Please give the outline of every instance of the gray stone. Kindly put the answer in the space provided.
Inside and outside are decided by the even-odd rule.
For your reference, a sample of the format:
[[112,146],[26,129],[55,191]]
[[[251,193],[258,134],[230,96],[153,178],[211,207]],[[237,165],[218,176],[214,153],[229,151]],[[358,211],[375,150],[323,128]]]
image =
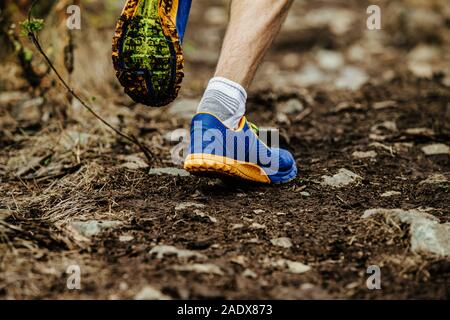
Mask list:
[[209,215],[197,209],[195,209],[194,212],[195,215],[201,218],[207,218],[209,221],[213,223],[217,223],[217,219],[216,218]]
[[419,184],[435,184],[446,183],[448,180],[444,175],[440,174],[433,174],[426,179],[420,182]]
[[193,272],[200,273],[210,274],[222,276],[224,275],[223,271],[216,265],[206,263],[208,264],[193,264],[181,266],[174,266],[173,269],[177,271]]
[[352,155],[353,157],[359,159],[374,158],[378,155],[377,154],[375,151],[365,151],[367,152],[359,151],[354,151]]
[[293,114],[298,113],[304,110],[304,107],[302,103],[297,99],[292,99],[288,100],[279,104],[278,107],[278,111],[285,114]]
[[343,168],[339,169],[338,173],[333,176],[322,176],[323,180],[321,184],[326,186],[330,186],[336,188],[340,188],[355,182],[362,179],[360,176],[347,169]]
[[134,300],[171,300],[170,296],[165,295],[160,291],[150,286],[145,286],[140,292],[135,295]]
[[150,255],[156,255],[157,260],[158,259],[162,259],[166,256],[173,256],[173,255],[180,259],[188,259],[195,258],[200,259],[204,259],[208,258],[204,255],[194,251],[183,249],[179,249],[173,246],[163,245],[158,245],[151,249],[149,252]]
[[121,225],[122,223],[118,221],[104,221],[90,220],[88,221],[74,221],[70,223],[70,226],[76,230],[77,232],[86,237],[90,237],[95,236],[107,229],[113,229]]
[[401,195],[401,192],[397,191],[387,191],[380,195],[382,197],[388,197],[397,196]]
[[158,175],[156,176],[165,175],[169,175],[173,176],[182,177],[190,176],[189,172],[186,171],[186,170],[173,167],[169,167],[167,168],[153,168],[149,170],[149,175]]
[[421,150],[427,155],[437,155],[450,154],[450,147],[445,144],[441,143],[436,143],[438,144],[433,144],[422,147]]
[[369,78],[365,71],[356,67],[352,66],[348,66],[343,68],[339,76],[335,81],[335,86],[338,88],[344,89],[357,90],[369,80]]
[[134,240],[134,236],[132,235],[122,235],[120,236],[119,237],[119,241],[122,242],[129,242],[133,240]]
[[297,274],[301,274],[307,272],[311,270],[311,267],[300,262],[293,261],[284,259],[279,259],[275,264],[279,267],[286,268],[289,273]]
[[439,219],[422,209],[412,209],[408,210],[398,209],[388,209],[378,208],[376,209],[370,209],[365,211],[362,218],[366,218],[380,214],[396,223],[405,223],[410,225],[410,233],[411,251],[416,253],[429,254],[444,257],[450,256],[450,223],[439,223]]
[[249,278],[256,279],[257,278],[257,274],[253,271],[249,269],[245,269],[243,273],[242,272],[242,276],[247,277],[245,278]]
[[297,84],[301,86],[307,87],[308,86],[315,85],[323,83],[328,79],[327,75],[322,72],[318,67],[312,64],[306,64],[302,69],[299,74],[295,75],[293,79],[293,81]]
[[272,245],[284,248],[289,248],[293,246],[291,239],[286,237],[281,237],[279,238],[275,238],[270,240],[270,241],[272,244]]
[[196,208],[200,209],[205,207],[205,205],[199,203],[191,202],[183,202],[179,204],[175,207],[176,212],[177,211],[179,211],[184,210],[190,208]]
[[383,101],[375,102],[372,106],[372,108],[376,110],[380,110],[389,108],[393,108],[397,106],[397,102],[392,100],[385,100],[387,101]]
[[341,53],[337,52],[338,51],[326,50],[319,50],[316,56],[318,63],[321,68],[329,71],[333,71],[337,70],[342,67],[344,63],[344,59]]
[[121,166],[122,167],[132,170],[142,169],[144,168],[148,168],[148,164],[139,156],[135,154],[136,155],[132,155],[120,156],[119,159],[125,161]]
[[253,229],[257,229],[255,230],[261,229],[265,229],[266,227],[265,225],[254,222],[254,223],[251,224],[250,228]]

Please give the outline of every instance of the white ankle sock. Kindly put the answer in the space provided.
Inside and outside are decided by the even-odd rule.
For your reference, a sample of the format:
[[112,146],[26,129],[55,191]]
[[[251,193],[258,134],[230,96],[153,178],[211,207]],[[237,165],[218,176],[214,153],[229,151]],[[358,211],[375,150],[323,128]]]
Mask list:
[[247,96],[246,90],[239,84],[225,78],[219,77],[215,77],[210,80],[203,97],[198,107],[198,112],[207,112],[212,114],[219,118],[226,125],[230,128],[234,129],[238,128],[241,119],[245,112]]

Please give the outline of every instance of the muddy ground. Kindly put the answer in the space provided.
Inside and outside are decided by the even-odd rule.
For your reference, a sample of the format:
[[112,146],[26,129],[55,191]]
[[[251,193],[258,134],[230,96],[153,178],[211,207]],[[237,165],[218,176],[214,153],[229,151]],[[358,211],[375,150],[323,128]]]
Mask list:
[[[449,13],[443,1],[404,1],[378,2],[383,11],[383,30],[367,31],[366,1],[297,1],[281,34],[258,74],[248,102],[248,118],[259,125],[280,128],[282,144],[294,153],[299,169],[298,178],[283,186],[266,186],[193,177],[151,174],[139,149],[112,134],[74,102],[70,108],[62,87],[51,87],[44,102],[28,89],[13,61],[3,64],[0,100],[0,298],[62,299],[177,298],[212,299],[319,299],[323,298],[394,299],[448,299],[450,295],[449,225],[450,63]],[[175,129],[188,128],[189,118],[213,69],[226,23],[226,1],[195,1],[185,46],[187,60],[185,84],[178,102],[165,109],[150,109],[135,105],[123,94],[112,72],[109,57],[109,41],[114,19],[100,29],[92,22],[85,47],[79,41],[73,86],[82,93],[109,122],[140,137],[154,154],[152,169],[174,167],[170,153],[175,144],[166,138]],[[398,220],[387,213],[363,218],[365,211],[376,208],[416,210],[441,227],[442,251],[413,247],[413,223]],[[325,184],[326,176],[333,176],[343,167],[356,175],[345,185],[334,187]],[[367,268],[374,264],[381,268],[381,290],[367,289]],[[67,287],[69,265],[81,267],[81,290],[71,290]],[[99,62],[92,67],[91,50],[96,50]],[[68,119],[57,117],[59,109],[67,109]],[[118,5],[111,17],[121,10]]]

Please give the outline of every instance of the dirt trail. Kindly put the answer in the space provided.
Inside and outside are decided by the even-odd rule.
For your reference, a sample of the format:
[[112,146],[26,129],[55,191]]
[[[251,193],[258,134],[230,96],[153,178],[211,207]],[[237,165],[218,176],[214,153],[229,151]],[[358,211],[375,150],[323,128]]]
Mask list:
[[[54,120],[42,126],[27,113],[15,111],[12,101],[0,114],[5,130],[0,133],[0,251],[0,298],[191,298],[304,299],[327,298],[420,298],[449,299],[450,259],[426,251],[412,252],[413,223],[400,221],[387,213],[363,218],[367,210],[376,208],[416,210],[442,228],[444,239],[448,239],[450,160],[448,149],[450,142],[450,88],[445,81],[446,73],[429,77],[420,77],[408,68],[404,56],[418,46],[425,46],[420,38],[416,43],[400,46],[355,29],[338,35],[341,26],[322,28],[313,24],[314,11],[340,7],[327,3],[329,7],[310,4],[293,6],[293,20],[305,17],[293,39],[293,23],[290,19],[260,72],[248,105],[248,119],[263,126],[274,126],[280,129],[282,145],[294,153],[299,167],[298,177],[290,184],[279,186],[246,185],[240,182],[202,179],[194,176],[151,175],[135,147],[117,139],[95,122],[81,122],[81,110],[64,129]],[[146,141],[156,156],[153,168],[174,167],[169,158],[172,145],[166,135],[177,128],[188,126],[189,111],[200,96],[202,86],[211,73],[219,36],[224,30],[222,1],[200,1],[195,5],[187,47],[188,65],[184,91],[177,103],[168,109],[151,110],[136,106],[126,109],[113,104],[129,100],[118,94],[109,100],[105,112],[122,127],[130,127]],[[381,267],[381,290],[369,290],[366,285],[367,269],[371,264]],[[81,290],[68,290],[66,269],[71,265],[79,265],[81,272]],[[351,2],[340,14],[355,16],[355,26],[365,21],[365,7]],[[350,59],[360,48],[365,55],[371,40],[374,47],[384,46],[384,53],[375,52],[369,63]],[[342,169],[352,171],[348,184],[336,188],[324,184]],[[204,9],[217,18],[207,21],[210,28],[199,39],[199,17]],[[440,46],[448,49],[448,29],[443,28]],[[170,111],[181,107],[187,115],[171,116]],[[427,146],[435,146],[433,156]],[[353,81],[347,82],[347,72]]]

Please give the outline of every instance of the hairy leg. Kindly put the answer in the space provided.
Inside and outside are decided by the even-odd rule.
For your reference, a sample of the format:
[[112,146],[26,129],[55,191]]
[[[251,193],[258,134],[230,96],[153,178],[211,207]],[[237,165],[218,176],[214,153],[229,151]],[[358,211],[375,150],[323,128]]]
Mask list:
[[245,88],[248,89],[261,62],[264,56],[280,29],[287,15],[293,0],[233,0],[231,6],[230,20],[222,48],[215,76],[226,78],[240,84]]

